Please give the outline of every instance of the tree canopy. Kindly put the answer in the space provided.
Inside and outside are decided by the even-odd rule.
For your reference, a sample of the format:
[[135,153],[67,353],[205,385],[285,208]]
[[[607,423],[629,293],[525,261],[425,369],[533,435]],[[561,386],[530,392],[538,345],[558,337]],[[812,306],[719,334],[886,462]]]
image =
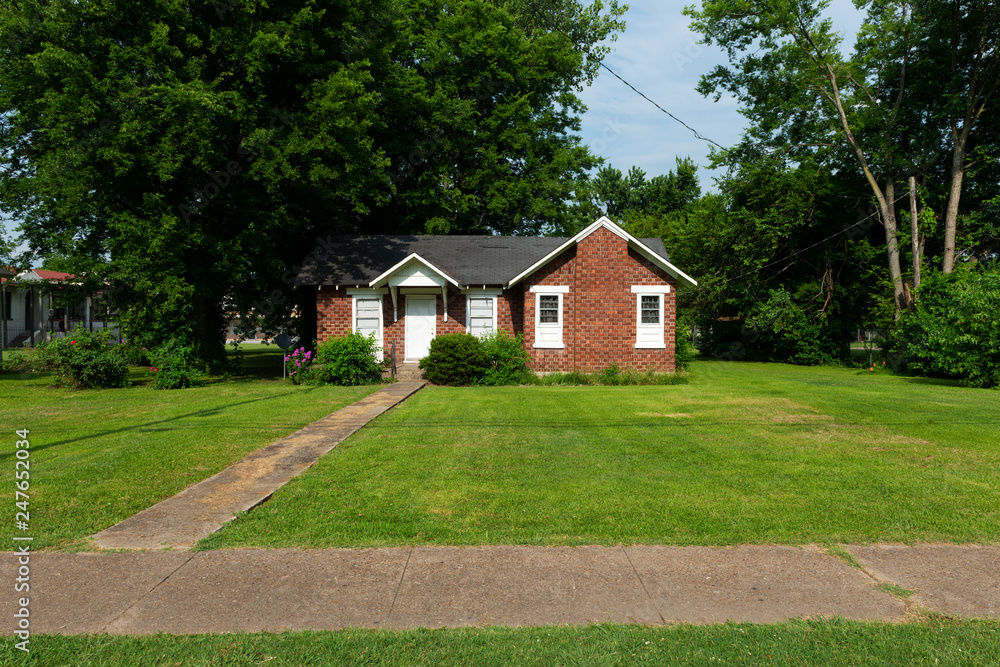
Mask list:
[[317,237],[339,233],[536,233],[546,225],[566,223],[574,181],[598,163],[575,135],[583,108],[575,92],[593,77],[607,43],[623,26],[618,2],[559,0],[539,9],[530,0],[369,0],[261,1],[155,0],[139,3],[116,0],[29,0],[5,7],[0,19],[0,208],[22,222],[20,232],[35,252],[66,257],[93,282],[111,282],[123,327],[133,338],[154,343],[176,335],[198,342],[201,357],[220,360],[225,311],[283,321],[298,302],[288,275],[315,247]]
[[[751,125],[742,144],[716,157],[730,165],[760,160],[778,150],[787,161],[812,161],[835,173],[853,173],[874,201],[884,230],[884,245],[896,312],[912,305],[912,292],[918,283],[925,237],[933,242],[944,272],[952,271],[957,257],[974,260],[982,247],[957,247],[959,219],[979,207],[963,206],[963,180],[970,169],[989,169],[996,160],[996,90],[1000,75],[1000,32],[997,25],[1000,12],[995,3],[917,0],[872,0],[856,3],[868,12],[852,53],[846,56],[828,18],[822,16],[828,1],[785,2],[781,1],[711,0],[687,11],[694,29],[728,51],[730,67],[721,66],[702,79],[699,89],[705,95],[734,94]],[[972,196],[980,203],[997,189],[981,179]],[[912,271],[905,277],[900,261],[908,236]],[[898,207],[910,214],[909,234],[900,230]],[[940,232],[934,226],[935,219],[944,222]],[[930,215],[921,216],[921,210],[930,207]]]

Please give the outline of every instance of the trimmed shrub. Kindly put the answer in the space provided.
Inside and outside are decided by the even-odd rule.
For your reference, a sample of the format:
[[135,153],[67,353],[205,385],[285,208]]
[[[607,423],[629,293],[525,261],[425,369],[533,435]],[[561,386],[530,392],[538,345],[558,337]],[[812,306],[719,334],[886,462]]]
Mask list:
[[419,367],[426,372],[427,379],[434,384],[443,385],[457,385],[461,386],[474,384],[481,380],[491,368],[491,362],[485,351],[479,338],[469,333],[439,335],[431,341],[429,355],[420,361]]
[[192,387],[202,384],[206,376],[192,346],[186,345],[178,339],[171,339],[148,354],[151,362],[150,372],[153,376],[153,389],[176,389]]
[[91,332],[80,325],[64,338],[58,338],[38,346],[37,359],[38,366],[53,370],[58,384],[70,385],[80,388],[118,388],[127,386],[128,366],[125,361],[109,344],[112,335],[106,330]]
[[498,330],[480,338],[480,345],[487,358],[489,365],[484,374],[477,380],[476,384],[487,386],[518,385],[531,382],[534,375],[528,367],[529,354],[524,348],[522,334],[511,337],[506,331]]
[[304,384],[332,384],[349,386],[378,383],[381,381],[383,366],[376,358],[378,344],[373,335],[366,336],[357,332],[353,332],[342,337],[330,338],[319,345],[315,356],[316,362],[306,373]]
[[963,384],[973,387],[1000,387],[1000,272],[975,270],[960,266],[951,274],[930,274],[924,280],[919,290],[916,309],[902,316],[889,351],[890,360],[903,359],[907,370],[959,379]]

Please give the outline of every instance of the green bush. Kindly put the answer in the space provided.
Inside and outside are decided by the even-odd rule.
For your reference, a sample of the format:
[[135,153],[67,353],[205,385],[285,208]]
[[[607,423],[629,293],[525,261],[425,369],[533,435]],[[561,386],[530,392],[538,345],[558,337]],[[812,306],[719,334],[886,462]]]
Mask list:
[[309,384],[331,384],[350,386],[377,383],[381,381],[383,366],[376,358],[378,343],[373,335],[365,336],[355,331],[342,337],[330,338],[319,345],[315,357],[315,364],[307,370],[303,382]]
[[902,316],[889,352],[889,359],[903,358],[906,370],[955,378],[972,387],[1000,387],[1000,272],[977,270],[960,266],[951,274],[930,274],[924,279],[917,296],[917,308]]
[[202,368],[202,364],[195,355],[193,347],[173,338],[149,353],[151,364],[150,371],[153,376],[153,389],[176,389],[192,387],[202,384],[206,375]]
[[3,371],[8,372],[16,373],[37,372],[43,370],[44,364],[40,361],[39,356],[36,351],[29,348],[24,349],[5,349],[3,353]]
[[469,333],[439,335],[431,341],[429,355],[420,361],[419,367],[426,372],[427,379],[434,384],[443,385],[467,385],[474,384],[484,378],[491,366],[491,362],[485,351],[479,338]]
[[744,321],[705,320],[701,322],[700,353],[721,360],[768,361],[806,365],[837,363],[850,358],[849,330],[843,328],[843,321],[827,312],[818,312],[818,307],[801,294],[794,296],[784,289],[769,290],[767,299],[755,304]]
[[532,382],[533,374],[528,367],[529,356],[524,347],[521,334],[512,337],[506,331],[498,330],[480,338],[480,345],[487,358],[489,366],[480,378],[476,379],[476,384],[488,386],[520,385]]
[[677,371],[686,370],[689,366],[690,362],[696,358],[698,352],[692,340],[692,331],[690,322],[679,319],[676,324],[675,335],[675,367]]
[[129,342],[120,344],[115,348],[117,352],[129,366],[148,366],[153,365],[146,347],[142,347],[140,343],[130,340]]
[[128,365],[119,353],[110,345],[111,334],[106,330],[91,332],[79,325],[74,331],[62,338],[57,338],[38,346],[36,367],[43,367],[54,371],[58,384],[70,385],[80,388],[118,388],[128,386]]

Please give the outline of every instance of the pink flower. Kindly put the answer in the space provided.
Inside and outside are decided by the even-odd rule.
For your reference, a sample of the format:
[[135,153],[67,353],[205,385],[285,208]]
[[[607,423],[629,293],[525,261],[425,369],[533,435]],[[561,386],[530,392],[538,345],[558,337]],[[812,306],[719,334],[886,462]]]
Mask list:
[[74,340],[72,341],[70,341],[71,346],[76,344],[76,341]]

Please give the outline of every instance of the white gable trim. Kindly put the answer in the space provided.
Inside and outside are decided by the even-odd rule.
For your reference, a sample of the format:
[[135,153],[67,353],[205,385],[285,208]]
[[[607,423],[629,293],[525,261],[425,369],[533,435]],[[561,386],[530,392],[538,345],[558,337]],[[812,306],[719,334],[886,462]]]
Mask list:
[[623,239],[642,256],[672,276],[688,283],[693,286],[697,285],[696,281],[646,246],[633,236],[605,216],[603,216],[554,250],[510,281],[507,286],[508,289],[539,269],[565,251],[575,245],[598,229],[604,228]]
[[[413,253],[377,277],[369,283],[370,287],[381,287],[386,285],[404,287],[443,287],[449,283],[460,289],[459,283],[432,264],[417,254]],[[407,277],[400,278],[397,274],[411,262],[429,270],[430,276],[423,275],[414,280],[407,280]]]

